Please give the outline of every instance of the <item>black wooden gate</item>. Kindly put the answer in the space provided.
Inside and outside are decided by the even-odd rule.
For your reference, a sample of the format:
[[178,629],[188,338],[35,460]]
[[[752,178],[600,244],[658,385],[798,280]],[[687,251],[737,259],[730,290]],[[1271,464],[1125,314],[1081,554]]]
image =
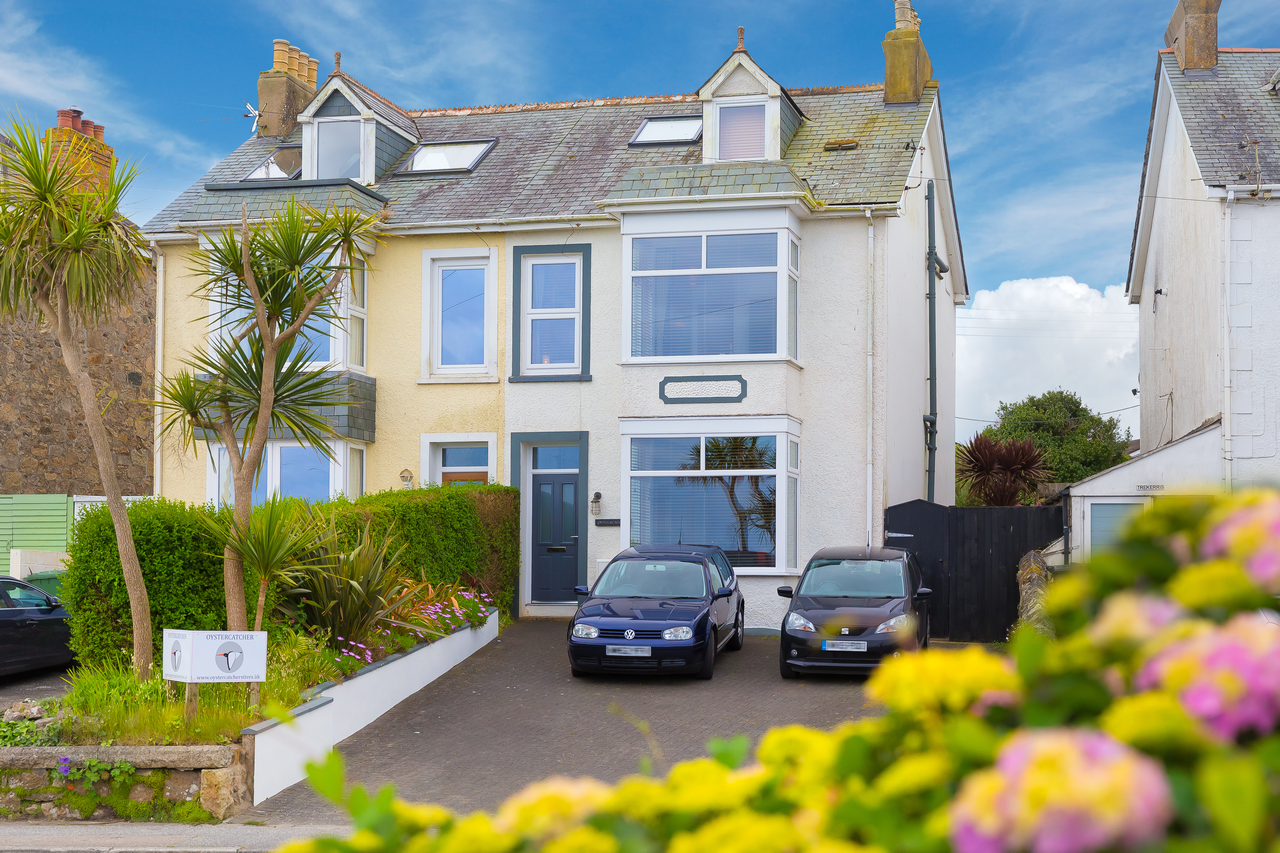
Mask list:
[[886,512],[886,545],[914,551],[922,566],[926,584],[934,591],[930,606],[931,636],[959,641],[982,642],[1003,641],[1017,617],[1018,591],[1016,576],[1018,560],[1030,550],[1042,548],[1062,535],[1062,507],[947,507],[918,500],[890,507]]

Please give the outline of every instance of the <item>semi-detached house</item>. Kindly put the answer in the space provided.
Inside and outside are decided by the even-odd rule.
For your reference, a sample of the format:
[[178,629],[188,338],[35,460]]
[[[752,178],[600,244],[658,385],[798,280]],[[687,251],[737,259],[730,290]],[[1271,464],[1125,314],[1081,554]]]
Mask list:
[[[936,83],[909,2],[897,0],[897,27],[885,37],[887,84],[786,89],[755,62],[741,43],[694,94],[408,111],[381,97],[339,67],[317,86],[315,62],[279,40],[273,69],[260,75],[260,130],[146,226],[161,257],[160,371],[170,373],[211,334],[189,259],[200,241],[241,216],[264,217],[290,198],[386,211],[387,239],[344,293],[322,368],[343,376],[353,404],[336,413],[335,463],[287,441],[271,442],[260,489],[315,498],[431,483],[496,481],[521,488],[523,562],[517,606],[522,615],[569,615],[576,586],[594,578],[599,564],[630,543],[714,543],[724,548],[745,589],[749,627],[776,627],[783,611],[774,589],[820,546],[883,541],[883,508],[914,498],[953,501],[954,309],[967,295]],[[157,492],[197,503],[226,500],[230,490],[216,449],[195,459],[168,435],[158,442]]]

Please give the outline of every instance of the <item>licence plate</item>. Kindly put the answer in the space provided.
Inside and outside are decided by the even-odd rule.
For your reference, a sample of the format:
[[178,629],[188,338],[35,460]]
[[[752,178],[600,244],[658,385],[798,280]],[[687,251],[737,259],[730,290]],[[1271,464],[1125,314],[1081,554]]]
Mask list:
[[651,656],[651,647],[645,646],[622,646],[606,645],[605,649],[606,655],[615,656],[624,656],[647,657]]
[[824,640],[821,647],[825,651],[854,652],[864,652],[868,649],[866,641],[854,641]]

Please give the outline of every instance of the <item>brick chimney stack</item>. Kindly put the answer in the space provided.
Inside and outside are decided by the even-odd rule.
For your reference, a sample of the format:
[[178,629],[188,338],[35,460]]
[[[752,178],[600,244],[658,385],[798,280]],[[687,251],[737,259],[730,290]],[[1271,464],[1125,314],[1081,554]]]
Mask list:
[[1173,49],[1180,67],[1186,76],[1201,76],[1197,72],[1204,73],[1211,72],[1218,63],[1218,16],[1221,0],[1179,0],[1165,33],[1165,45]]
[[894,0],[895,29],[887,33],[882,44],[885,56],[885,73],[884,96],[885,104],[910,104],[919,102],[926,84],[932,77],[933,72],[929,58],[920,37],[920,19],[909,0]]
[[80,163],[83,174],[82,189],[91,190],[106,185],[115,161],[113,148],[104,142],[105,126],[82,118],[84,112],[73,105],[70,109],[57,110],[57,125],[47,129],[44,141],[56,157],[72,158],[72,162]]
[[284,39],[274,39],[273,44],[273,63],[271,69],[260,73],[258,80],[258,109],[257,136],[262,137],[286,137],[297,127],[297,116],[315,96],[318,62]]

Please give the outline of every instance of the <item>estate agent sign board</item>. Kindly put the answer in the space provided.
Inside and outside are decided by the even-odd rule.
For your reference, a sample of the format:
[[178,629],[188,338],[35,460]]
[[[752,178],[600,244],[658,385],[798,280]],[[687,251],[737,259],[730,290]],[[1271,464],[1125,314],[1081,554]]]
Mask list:
[[187,683],[260,682],[266,681],[267,632],[250,632],[184,631],[165,629],[163,635],[162,659],[164,679]]

